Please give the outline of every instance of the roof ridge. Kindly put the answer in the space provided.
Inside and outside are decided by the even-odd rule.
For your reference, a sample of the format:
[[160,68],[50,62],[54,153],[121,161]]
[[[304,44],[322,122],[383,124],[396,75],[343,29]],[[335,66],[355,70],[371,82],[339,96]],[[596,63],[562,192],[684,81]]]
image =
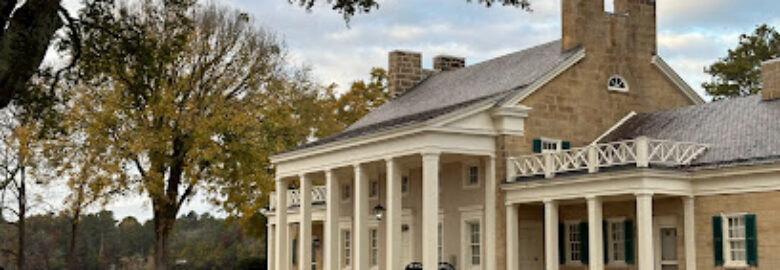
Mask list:
[[[418,86],[422,85],[426,81],[435,76],[447,73],[465,72],[469,70],[469,69],[473,69],[507,57],[541,48],[547,46],[549,46],[562,41],[562,39],[559,39],[547,42],[523,49],[516,51],[511,52],[498,56],[488,59],[482,61],[465,67],[447,71],[436,71],[431,74],[418,82],[412,87],[408,89],[401,94],[388,100],[388,102],[392,102],[392,101],[402,97],[414,91],[419,88]],[[572,48],[571,50],[575,50],[580,48]]]

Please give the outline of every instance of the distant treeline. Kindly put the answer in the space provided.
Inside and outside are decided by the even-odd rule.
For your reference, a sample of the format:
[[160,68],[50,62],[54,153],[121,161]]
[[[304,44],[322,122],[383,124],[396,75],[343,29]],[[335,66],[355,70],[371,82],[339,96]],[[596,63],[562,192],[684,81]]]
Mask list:
[[[170,241],[170,267],[176,269],[265,269],[265,237],[264,220],[255,220],[253,230],[244,230],[237,221],[216,218],[208,214],[199,215],[191,212],[177,219],[174,233]],[[151,269],[154,241],[154,227],[151,220],[141,223],[131,216],[117,221],[109,210],[82,216],[78,230],[76,262],[79,269]],[[66,269],[71,227],[71,220],[68,216],[52,215],[38,215],[28,217],[27,222],[26,253],[28,270],[45,269]],[[15,269],[14,259],[17,249],[15,238],[17,240],[16,228],[6,221],[0,220],[0,269],[11,270]]]

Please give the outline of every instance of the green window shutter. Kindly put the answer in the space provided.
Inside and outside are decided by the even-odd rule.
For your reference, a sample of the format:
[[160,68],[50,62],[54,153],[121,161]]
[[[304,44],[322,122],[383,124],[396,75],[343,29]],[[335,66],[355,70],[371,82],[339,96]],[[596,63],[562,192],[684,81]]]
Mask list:
[[580,245],[581,251],[580,256],[581,254],[581,262],[584,264],[589,264],[589,242],[588,227],[588,223],[586,222],[582,222],[579,224],[580,234]]
[[605,264],[609,262],[609,253],[608,232],[608,222],[604,221],[602,221],[602,233],[604,262]]
[[559,260],[560,264],[565,264],[566,262],[566,252],[565,244],[566,246],[565,237],[565,226],[563,223],[559,223],[558,228],[559,228],[558,233],[559,238],[558,241],[559,247],[558,245],[559,251]]
[[297,256],[298,252],[297,249],[297,238],[294,238],[292,241],[292,252],[291,256],[292,264],[297,264]]
[[720,266],[724,264],[723,249],[723,221],[721,216],[713,216],[712,220],[713,242],[714,262],[716,266]]
[[634,235],[633,231],[634,229],[632,220],[627,220],[624,222],[625,242],[625,262],[628,264],[634,264]]
[[567,150],[571,148],[571,143],[568,141],[563,141],[562,144],[562,148],[563,150]]
[[536,153],[541,153],[542,151],[542,140],[537,138],[538,139],[533,139],[533,152]]
[[758,259],[757,242],[756,219],[755,215],[750,214],[745,216],[745,222],[747,254],[747,264],[753,266],[757,266]]

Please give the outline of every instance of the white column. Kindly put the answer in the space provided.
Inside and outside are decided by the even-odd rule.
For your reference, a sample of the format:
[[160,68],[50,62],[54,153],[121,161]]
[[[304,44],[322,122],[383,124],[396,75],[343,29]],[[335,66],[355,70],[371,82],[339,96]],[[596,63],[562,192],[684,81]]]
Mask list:
[[386,245],[386,269],[402,269],[401,262],[401,230],[402,192],[401,188],[402,174],[400,167],[394,159],[388,158],[386,161],[386,178],[387,196],[386,223],[385,221],[386,229],[385,241]]
[[300,189],[300,213],[299,236],[299,259],[298,268],[301,270],[311,270],[312,252],[312,224],[311,220],[312,196],[312,185],[311,180],[307,175],[303,174],[300,177],[301,188]]
[[604,268],[603,240],[602,211],[602,203],[600,198],[595,196],[586,197],[587,202],[588,218],[589,255],[589,270],[603,270]]
[[439,162],[440,152],[426,152],[422,154],[422,167],[423,175],[422,184],[423,188],[422,197],[422,261],[424,269],[438,269],[438,237],[439,209]]
[[544,206],[545,230],[544,234],[545,244],[545,270],[559,270],[559,251],[558,247],[559,243],[558,224],[559,220],[558,211],[558,202],[551,200],[544,200]]
[[484,237],[485,255],[485,270],[496,270],[496,246],[495,242],[496,236],[496,198],[497,194],[496,190],[497,186],[496,179],[496,169],[495,156],[492,155],[485,158],[485,207],[485,232],[486,236]]
[[339,259],[338,255],[339,245],[339,224],[340,184],[338,179],[333,171],[329,169],[325,171],[326,185],[326,212],[324,248],[325,256],[324,255],[325,270],[339,270]]
[[638,270],[650,270],[654,269],[654,251],[652,231],[653,226],[652,223],[652,193],[636,193],[637,211],[637,220],[638,264]]
[[276,244],[276,270],[283,270],[289,268],[290,259],[288,256],[289,251],[288,240],[287,242],[288,237],[287,210],[287,191],[288,187],[286,181],[282,179],[276,179],[276,197],[277,201],[276,206]]
[[695,227],[694,204],[695,200],[693,196],[687,196],[682,198],[683,202],[684,214],[684,244],[685,248],[686,268],[684,269],[691,270],[697,269],[696,258]]
[[275,234],[274,225],[269,222],[267,225],[267,232],[266,236],[267,240],[267,270],[271,270],[275,269],[275,255],[276,257],[275,250],[275,244],[276,246],[275,239]]
[[355,189],[354,196],[354,239],[352,263],[353,269],[369,269],[369,256],[368,221],[369,216],[368,187],[369,184],[366,170],[359,163],[354,166],[354,185]]
[[517,206],[513,205],[507,205],[506,208],[506,260],[507,270],[519,270],[519,237],[518,210]]

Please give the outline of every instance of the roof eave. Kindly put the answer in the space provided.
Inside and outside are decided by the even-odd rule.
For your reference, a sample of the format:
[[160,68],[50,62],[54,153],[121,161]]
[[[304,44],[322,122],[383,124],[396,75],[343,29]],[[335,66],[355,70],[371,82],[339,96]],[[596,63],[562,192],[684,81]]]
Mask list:
[[699,96],[690,86],[675,70],[664,61],[662,57],[656,55],[652,57],[651,63],[657,68],[680,90],[695,104],[698,105],[706,103],[706,101]]
[[297,159],[316,154],[330,152],[345,148],[351,145],[358,145],[381,140],[427,131],[429,127],[436,127],[442,122],[451,120],[464,112],[487,110],[494,107],[496,103],[496,99],[490,98],[485,100],[424,121],[406,126],[403,126],[365,135],[349,138],[311,147],[276,154],[269,156],[269,160],[274,164]]

